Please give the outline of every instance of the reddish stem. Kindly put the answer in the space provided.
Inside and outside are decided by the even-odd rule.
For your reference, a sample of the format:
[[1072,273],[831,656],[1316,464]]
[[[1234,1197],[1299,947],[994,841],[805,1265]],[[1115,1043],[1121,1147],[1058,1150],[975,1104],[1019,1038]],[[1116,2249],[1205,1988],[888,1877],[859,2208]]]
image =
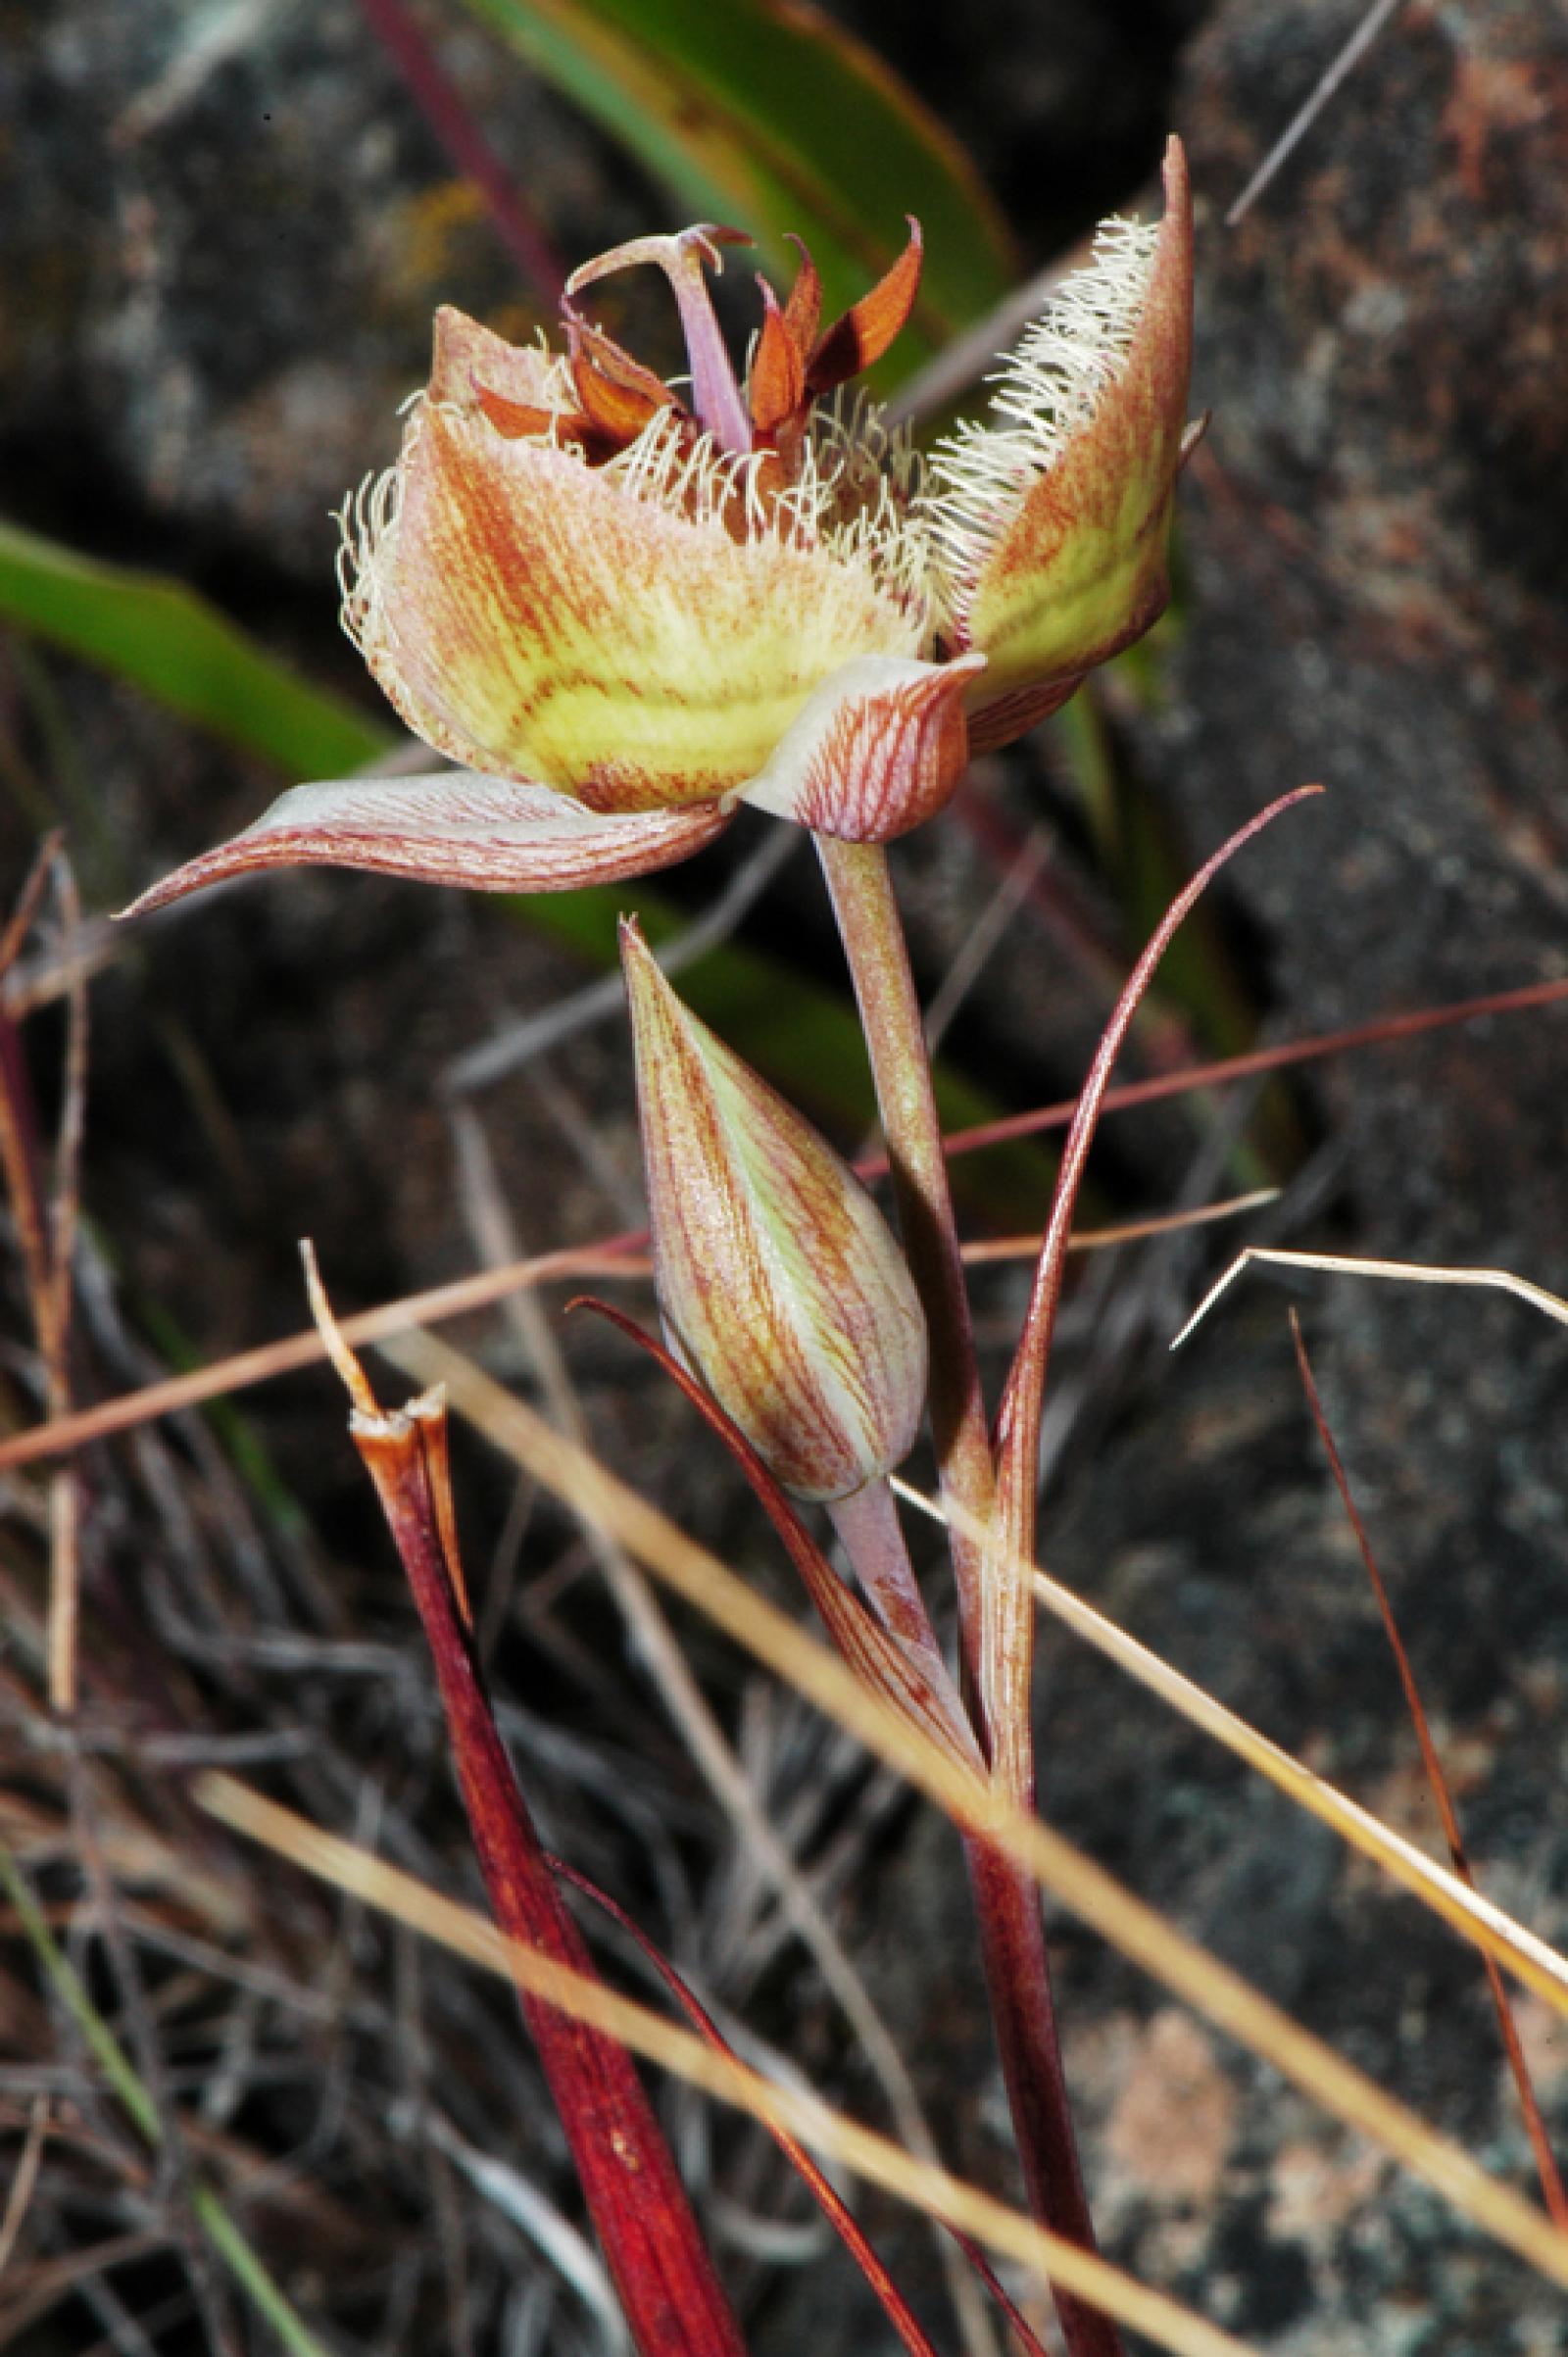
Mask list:
[[887,1630],[913,1663],[917,1664],[930,1688],[948,1700],[956,1726],[968,1727],[915,1577],[892,1492],[885,1479],[870,1483],[849,1498],[829,1502],[827,1510],[859,1583]]
[[[972,1836],[964,1843],[978,1925],[988,1995],[1029,2205],[1042,2224],[1093,2252],[1098,2246],[1073,2127],[1069,2095],[1062,2066],[1039,1891],[1033,1878],[1003,1854]],[[1069,2357],[1124,2357],[1120,2332],[1113,2319],[1052,2283]]]
[[[641,2357],[746,2357],[741,2335],[630,2054],[616,2040],[523,1991],[519,2000],[562,2120],[612,2276]],[[404,1563],[429,1643],[475,1845],[497,1922],[505,1933],[581,1973],[595,1972],[586,1947],[561,1897],[502,1743],[477,1666],[452,1543],[443,1409],[432,1399],[396,1417],[355,1413],[354,1431]]]
[[566,273],[539,221],[503,166],[402,0],[359,0],[364,13],[402,76],[431,128],[462,175],[471,181],[482,198],[493,224],[542,302],[554,309],[564,292]]

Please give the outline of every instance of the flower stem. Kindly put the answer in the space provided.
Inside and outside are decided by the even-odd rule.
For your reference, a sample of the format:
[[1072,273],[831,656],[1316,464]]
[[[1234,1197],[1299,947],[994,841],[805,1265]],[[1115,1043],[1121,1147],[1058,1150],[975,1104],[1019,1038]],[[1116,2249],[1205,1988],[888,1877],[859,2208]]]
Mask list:
[[[966,1528],[950,1532],[958,1597],[963,1663],[983,1747],[1014,1801],[1034,1805],[1028,1696],[1009,1695],[1011,1724],[996,1727],[986,1678],[986,1550],[967,1534],[994,1517],[995,1481],[971,1318],[920,1012],[884,851],[880,846],[815,837],[847,958],[870,1056],[906,1254],[928,1322],[931,1350],[931,1417],[944,1497],[958,1509]],[[989,1998],[1028,2198],[1040,2221],[1088,2248],[1096,2247],[1061,2063],[1038,1891],[1032,1880],[979,1838],[965,1844]],[[1121,2357],[1121,2338],[1111,2319],[1058,2291],[1055,2295],[1069,2357]]]
[[846,1498],[830,1502],[827,1510],[857,1577],[882,1622],[951,1710],[955,1727],[968,1740],[968,1720],[955,1687],[914,1574],[892,1491],[885,1479],[870,1483]]
[[[970,1837],[965,1847],[993,2024],[1029,2205],[1041,2223],[1092,2252],[1098,2247],[1080,2164],[1060,2051],[1039,1891],[1033,1878],[980,1839]],[[1069,2357],[1123,2357],[1123,2344],[1115,2321],[1054,2284],[1053,2288]]]
[[[992,1462],[970,1313],[921,1019],[901,921],[882,847],[818,835],[815,839],[848,960],[874,1076],[906,1257],[925,1312],[931,1349],[931,1420],[943,1493],[972,1524],[989,1522],[994,1497]],[[963,1662],[972,1687],[981,1634],[981,1548],[956,1530],[952,1537]]]

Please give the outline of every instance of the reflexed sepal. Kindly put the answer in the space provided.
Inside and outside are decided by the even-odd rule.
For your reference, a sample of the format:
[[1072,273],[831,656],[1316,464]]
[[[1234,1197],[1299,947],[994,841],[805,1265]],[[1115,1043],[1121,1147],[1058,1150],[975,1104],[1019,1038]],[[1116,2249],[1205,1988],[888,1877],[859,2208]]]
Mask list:
[[830,1499],[850,1495],[902,1461],[913,1442],[927,1392],[925,1325],[908,1271],[891,1232],[859,1182],[814,1129],[681,1006],[632,923],[622,922],[622,955],[634,1027],[639,1105],[659,1301],[671,1345],[741,1429],[782,1486],[803,1498]]
[[959,645],[984,650],[991,665],[972,702],[977,712],[1024,688],[1073,680],[1141,635],[1168,602],[1167,539],[1186,420],[1192,329],[1192,224],[1185,158],[1173,139],[1165,163],[1166,208],[1157,229],[1112,221],[1100,231],[1094,264],[1071,278],[1004,363],[989,426],[961,428],[932,455],[930,523],[950,570],[949,600]]
[[185,864],[142,895],[123,914],[140,916],[205,886],[265,869],[315,864],[345,866],[478,890],[535,892],[615,881],[662,868],[695,853],[721,832],[727,820],[717,805],[612,816],[590,811],[544,786],[455,771],[408,777],[368,776],[298,786],[286,793],[245,832]]
[[813,693],[775,750],[762,773],[744,790],[744,800],[827,835],[862,842],[887,842],[940,811],[954,793],[969,758],[963,699],[985,667],[985,657],[972,654],[943,665],[886,656],[865,656],[847,663]]

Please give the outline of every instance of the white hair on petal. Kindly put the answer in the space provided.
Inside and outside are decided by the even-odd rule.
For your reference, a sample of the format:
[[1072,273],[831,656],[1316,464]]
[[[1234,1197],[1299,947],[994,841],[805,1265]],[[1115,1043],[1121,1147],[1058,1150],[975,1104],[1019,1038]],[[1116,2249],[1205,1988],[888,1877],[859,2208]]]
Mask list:
[[992,412],[1004,425],[964,420],[930,452],[922,516],[942,576],[941,596],[951,612],[959,612],[984,564],[1011,521],[1022,494],[1057,462],[1069,443],[1085,426],[1127,360],[1147,296],[1160,226],[1110,218],[1096,232],[1092,263],[1066,279],[1042,316],[1027,328],[993,378]]
[[[381,583],[394,549],[405,474],[417,443],[421,417],[432,403],[423,388],[406,397],[397,413],[408,419],[397,464],[377,473],[369,473],[346,494],[342,509],[332,513],[341,532],[335,566],[341,595],[340,617],[345,632],[364,656],[381,633]],[[552,349],[541,329],[537,347],[549,366],[539,386],[539,406],[549,409],[549,423],[532,434],[518,438],[582,455],[578,444],[562,432],[568,417],[575,414],[575,388],[567,360]],[[457,417],[468,415],[463,404],[447,402],[436,405]]]
[[403,460],[378,473],[368,473],[345,495],[343,508],[333,516],[341,533],[335,567],[341,595],[340,617],[344,630],[362,654],[368,654],[370,640],[375,636],[382,561],[395,539],[401,499]]
[[753,494],[747,478],[757,464],[749,455],[722,450],[709,433],[688,438],[689,420],[676,409],[659,409],[631,443],[597,469],[629,495],[703,523],[721,518],[738,497],[750,508]]
[[627,493],[696,522],[728,521],[738,503],[750,540],[772,537],[800,547],[814,547],[869,570],[881,592],[924,615],[930,606],[931,554],[926,532],[913,514],[923,477],[923,463],[906,429],[889,430],[878,408],[862,394],[814,410],[793,479],[779,486],[770,479],[768,452],[738,453],[721,450],[709,434],[690,440],[678,414],[663,411],[601,469]]

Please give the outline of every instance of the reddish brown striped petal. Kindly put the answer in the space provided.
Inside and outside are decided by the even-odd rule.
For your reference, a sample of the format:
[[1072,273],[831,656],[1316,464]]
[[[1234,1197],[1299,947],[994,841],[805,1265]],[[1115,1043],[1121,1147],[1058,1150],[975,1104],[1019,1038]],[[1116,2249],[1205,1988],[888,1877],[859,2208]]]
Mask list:
[[969,758],[963,699],[985,668],[985,657],[972,654],[944,664],[871,655],[847,663],[814,694],[780,743],[763,772],[744,790],[744,799],[821,833],[856,841],[890,841],[938,812],[952,796]]
[[694,520],[629,489],[613,470],[589,466],[577,452],[500,436],[483,417],[427,401],[412,420],[398,473],[397,509],[354,555],[346,616],[373,673],[411,729],[444,757],[502,778],[531,777],[605,812],[707,803],[756,777],[813,689],[849,658],[870,652],[912,654],[923,623],[883,588],[870,561],[771,532],[738,542],[719,519]]
[[123,914],[143,915],[207,885],[272,868],[318,864],[344,866],[476,890],[541,893],[644,874],[684,859],[712,840],[728,822],[717,805],[622,816],[594,814],[541,785],[453,772],[393,779],[374,776],[304,785],[285,794],[244,833],[185,864],[140,897]]

